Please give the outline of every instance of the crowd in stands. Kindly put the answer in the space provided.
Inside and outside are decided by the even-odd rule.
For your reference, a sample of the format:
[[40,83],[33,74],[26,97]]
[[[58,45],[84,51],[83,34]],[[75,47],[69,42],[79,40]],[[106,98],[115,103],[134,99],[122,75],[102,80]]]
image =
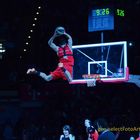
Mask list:
[[[85,85],[70,85],[66,83],[53,83],[51,82],[46,84],[42,83],[40,85],[35,83],[25,83],[20,85],[19,90],[19,95],[20,101],[13,103],[8,102],[3,104],[1,108],[1,117],[3,114],[4,118],[0,117],[0,139],[3,140],[54,140],[59,139],[62,133],[62,129],[65,124],[70,125],[73,134],[76,140],[83,140],[87,139],[87,134],[84,122],[87,118],[91,120],[97,131],[99,130],[94,123],[100,118],[104,118],[108,124],[108,128],[118,128],[123,127],[127,128],[129,127],[133,128],[137,128],[137,130],[118,131],[115,130],[111,132],[116,136],[118,140],[123,140],[121,139],[129,140],[132,135],[135,139],[138,137],[139,129],[139,119],[138,106],[140,106],[139,98],[139,89],[135,85],[127,84],[101,84],[94,87],[88,87]],[[11,116],[17,116],[15,117],[10,117],[10,115],[4,114],[6,108],[10,108]]]

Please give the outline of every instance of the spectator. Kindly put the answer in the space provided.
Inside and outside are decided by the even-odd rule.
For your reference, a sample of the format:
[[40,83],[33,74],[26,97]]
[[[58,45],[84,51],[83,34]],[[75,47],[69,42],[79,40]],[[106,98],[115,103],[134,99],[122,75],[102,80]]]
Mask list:
[[109,130],[108,125],[105,119],[101,118],[101,119],[96,120],[96,124],[98,128],[99,135],[98,140],[116,140],[116,136]]
[[71,129],[69,125],[65,125],[63,128],[63,133],[60,137],[60,140],[75,140],[75,136],[71,133]]
[[89,119],[85,119],[85,123],[86,131],[88,136],[88,140],[98,140],[98,132],[97,131],[92,124],[92,123]]

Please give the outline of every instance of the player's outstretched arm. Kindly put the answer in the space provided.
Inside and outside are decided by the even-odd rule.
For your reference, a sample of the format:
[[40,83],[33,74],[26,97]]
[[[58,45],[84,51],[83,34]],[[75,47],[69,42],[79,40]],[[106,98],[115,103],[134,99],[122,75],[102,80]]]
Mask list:
[[68,38],[68,44],[71,50],[72,50],[72,46],[73,42],[72,38],[68,33],[64,32],[64,33]]
[[56,43],[53,42],[54,40],[57,36],[57,34],[55,32],[54,35],[49,39],[48,44],[56,53],[58,50],[58,46],[54,44]]

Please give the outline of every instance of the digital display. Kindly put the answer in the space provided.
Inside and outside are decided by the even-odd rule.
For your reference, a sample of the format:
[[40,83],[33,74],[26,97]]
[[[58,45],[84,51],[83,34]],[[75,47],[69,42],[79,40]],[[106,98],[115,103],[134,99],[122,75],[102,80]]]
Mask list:
[[125,15],[125,11],[122,9],[116,9],[116,14],[117,16],[124,17]]
[[88,21],[88,31],[91,32],[95,31],[110,30],[114,30],[114,16],[112,10],[109,8],[102,8],[104,9],[99,9],[91,10],[89,14]]
[[108,8],[104,9],[100,9],[92,10],[92,15],[95,16],[105,16],[110,14],[110,9]]

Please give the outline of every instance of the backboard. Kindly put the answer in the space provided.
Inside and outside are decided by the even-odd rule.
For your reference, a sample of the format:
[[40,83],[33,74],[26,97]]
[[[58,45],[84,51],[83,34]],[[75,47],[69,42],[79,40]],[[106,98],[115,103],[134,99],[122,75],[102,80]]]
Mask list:
[[72,47],[73,49],[73,53],[75,60],[75,62],[73,70],[73,79],[71,83],[72,84],[87,83],[87,81],[94,79],[100,80],[104,82],[117,82],[126,81],[128,80],[128,76],[127,59],[127,42],[125,41],[121,41],[119,42],[114,42],[104,43],[94,44],[80,45],[76,45]]

